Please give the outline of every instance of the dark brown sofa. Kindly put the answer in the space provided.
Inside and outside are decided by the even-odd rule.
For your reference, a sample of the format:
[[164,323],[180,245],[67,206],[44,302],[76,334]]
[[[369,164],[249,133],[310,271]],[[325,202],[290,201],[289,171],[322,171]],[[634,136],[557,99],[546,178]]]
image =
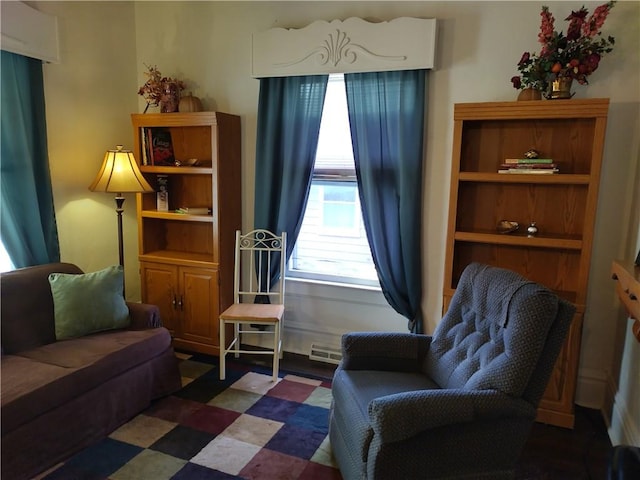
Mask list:
[[131,325],[126,329],[105,331],[67,340],[56,341],[54,322],[54,306],[48,277],[51,272],[78,274],[84,273],[76,266],[65,262],[26,268],[0,275],[2,352],[1,361],[1,475],[3,480],[27,479],[47,469],[85,447],[101,439],[146,408],[153,399],[172,393],[181,387],[181,380],[169,333],[160,323],[159,312],[156,306],[128,302]]

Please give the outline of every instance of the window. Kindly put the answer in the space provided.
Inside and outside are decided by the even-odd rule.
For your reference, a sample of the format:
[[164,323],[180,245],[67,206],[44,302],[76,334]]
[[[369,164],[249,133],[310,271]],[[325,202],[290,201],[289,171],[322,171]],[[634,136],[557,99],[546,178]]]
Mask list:
[[4,245],[0,239],[0,272],[5,272],[13,270],[15,268]]
[[295,277],[354,284],[375,286],[379,285],[363,223],[356,180],[343,74],[330,75],[325,99],[310,193],[300,232],[288,265],[288,276]]

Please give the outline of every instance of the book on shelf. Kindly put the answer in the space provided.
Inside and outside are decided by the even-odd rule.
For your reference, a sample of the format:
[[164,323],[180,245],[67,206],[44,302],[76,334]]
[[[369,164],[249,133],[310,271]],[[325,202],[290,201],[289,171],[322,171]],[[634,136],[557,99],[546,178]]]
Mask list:
[[177,209],[176,209],[175,213],[193,215],[211,215],[213,209],[206,207],[182,207]]
[[498,170],[498,173],[503,174],[554,174],[560,171],[556,168],[508,168],[504,169],[502,168]]
[[554,163],[547,163],[515,164],[504,163],[499,167],[502,169],[557,169],[558,165]]
[[141,127],[140,130],[142,150],[141,154],[142,156],[141,161],[141,165],[149,165],[148,149],[147,132],[145,127]]
[[147,149],[148,160],[151,165],[160,166],[175,165],[175,159],[172,142],[171,133],[168,128],[160,127],[151,127],[147,129],[147,133],[148,151]]
[[552,158],[506,158],[504,161],[505,164],[550,164],[554,162]]

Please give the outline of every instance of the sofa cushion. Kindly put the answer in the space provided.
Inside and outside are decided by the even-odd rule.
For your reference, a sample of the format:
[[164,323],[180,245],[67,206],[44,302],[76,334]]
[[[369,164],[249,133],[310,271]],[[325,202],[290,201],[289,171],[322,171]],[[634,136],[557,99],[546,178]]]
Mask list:
[[81,274],[82,270],[75,265],[67,263],[53,263],[4,272],[0,276],[0,301],[1,333],[2,349],[4,354],[10,354],[29,349],[55,341],[53,301],[48,276],[51,272],[57,272]]
[[54,306],[55,334],[57,340],[79,337],[95,332],[128,327],[130,323],[129,316],[129,311],[123,295],[123,266],[117,265],[93,273],[79,274],[51,273],[49,277]]
[[60,341],[22,352],[17,355],[6,355],[1,358],[1,380],[2,436],[34,418],[51,410],[127,371],[160,355],[170,347],[171,339],[168,331],[164,327],[150,330],[128,331],[117,330],[91,335],[76,339]]

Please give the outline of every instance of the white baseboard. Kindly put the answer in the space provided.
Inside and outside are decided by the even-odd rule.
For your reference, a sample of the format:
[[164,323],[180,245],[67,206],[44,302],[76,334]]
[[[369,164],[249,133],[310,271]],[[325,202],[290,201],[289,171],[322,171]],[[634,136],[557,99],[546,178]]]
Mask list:
[[578,375],[575,402],[577,404],[589,408],[601,410],[605,404],[605,399],[607,388],[607,372],[601,370],[584,368],[579,370]]
[[[631,416],[624,398],[618,390],[615,380],[610,375],[607,384],[607,397],[608,401],[603,412],[608,425],[608,432],[612,445],[631,445],[640,446],[640,431],[638,426]],[[608,411],[612,412],[610,418],[606,415]]]

